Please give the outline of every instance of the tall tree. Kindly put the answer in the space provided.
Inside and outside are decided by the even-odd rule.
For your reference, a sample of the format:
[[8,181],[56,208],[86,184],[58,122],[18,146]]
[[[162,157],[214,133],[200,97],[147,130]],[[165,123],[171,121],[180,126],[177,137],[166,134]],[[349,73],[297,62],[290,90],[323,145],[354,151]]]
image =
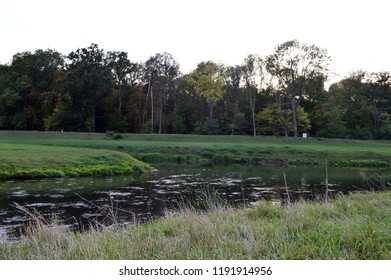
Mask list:
[[[115,108],[110,108],[109,123],[109,130],[125,132],[130,131],[134,132],[134,129],[140,125],[139,123],[141,118],[140,114],[142,105],[139,103],[143,100],[138,95],[141,91],[140,85],[142,84],[144,72],[143,66],[138,63],[134,63],[130,61],[126,52],[107,52],[108,64],[111,70],[113,78],[113,84],[112,95],[108,104]],[[134,102],[128,102],[130,98]]]
[[208,112],[208,109],[205,110],[205,100],[195,92],[193,86],[189,84],[188,79],[188,74],[182,76],[177,80],[177,84],[178,88],[175,92],[176,94],[174,99],[173,118],[173,131],[176,133],[193,133],[198,134],[203,132],[200,129],[200,124],[202,127],[202,122],[205,118],[205,116]]
[[344,120],[345,112],[346,114],[345,106],[342,106],[341,102],[338,102],[336,97],[333,93],[334,86],[332,86],[329,92],[324,89],[318,92],[310,98],[304,103],[309,103],[311,104],[304,107],[309,109],[308,110],[310,117],[312,128],[310,133],[319,137],[334,138],[344,138],[346,135],[346,123]]
[[15,80],[12,76],[11,70],[11,66],[7,65],[0,65],[0,129],[21,129],[18,127],[16,127],[15,118],[16,120],[16,115],[19,110],[21,98],[14,84]]
[[44,130],[44,121],[53,110],[53,103],[56,98],[55,88],[59,76],[59,72],[62,67],[63,59],[61,54],[53,50],[47,50],[38,50],[33,53],[29,52],[19,53],[13,56],[13,60],[9,66],[4,67],[4,71],[0,74],[2,78],[0,95],[9,99],[4,103],[5,107],[1,110],[6,110],[8,115],[4,123],[8,129]]
[[219,65],[213,62],[209,61],[207,62],[203,62],[198,64],[197,68],[189,74],[188,79],[189,84],[193,86],[195,93],[205,99],[208,105],[209,109],[209,120],[211,121],[213,118],[213,110],[217,102],[222,98],[225,93],[223,88],[224,84],[224,80],[220,70]]
[[128,76],[131,71],[132,64],[131,63],[126,52],[108,52],[108,63],[112,71],[116,84],[118,88],[118,110],[120,114],[122,110],[122,106],[123,100],[122,102],[124,88],[128,85]]
[[329,93],[332,97],[334,106],[341,106],[344,110],[337,110],[338,113],[343,113],[341,120],[345,125],[344,137],[355,139],[369,139],[373,138],[371,116],[371,109],[368,103],[368,96],[367,98],[368,87],[365,81],[366,72],[361,71],[354,72],[348,77],[330,86]]
[[366,74],[366,83],[368,87],[367,93],[369,105],[371,109],[371,118],[372,122],[373,132],[375,136],[379,136],[380,131],[381,127],[381,119],[385,120],[384,119],[385,114],[388,107],[387,101],[389,101],[391,78],[390,73],[382,71],[384,72],[375,72],[370,74]]
[[[164,109],[169,99],[173,97],[175,90],[176,83],[176,79],[179,77],[180,71],[179,72],[180,67],[178,63],[171,54],[165,52],[163,53],[158,53],[148,59],[145,64],[147,69],[149,69],[148,73],[149,85],[149,89],[151,96],[151,110],[155,109],[154,108],[153,101],[153,94],[155,94],[158,100],[158,104],[156,104],[158,107],[158,116],[157,114],[158,122],[158,133],[161,134],[163,130],[163,121],[165,117],[165,111]],[[152,122],[153,124],[153,117],[151,116]]]
[[[286,96],[280,89],[276,88],[273,87],[272,82],[270,86],[269,84],[269,89],[268,89],[274,99],[271,105],[268,106],[272,108],[274,103],[275,105],[275,110],[271,108],[270,112],[273,112],[279,116],[276,116],[277,120],[277,123],[279,127],[283,132],[285,137],[288,137],[291,130],[292,125],[291,122],[291,116],[289,116],[288,112],[290,112],[289,107],[291,106],[286,106],[287,104],[286,100]],[[257,129],[260,131],[262,130]],[[267,110],[266,113],[268,112]]]
[[240,112],[239,107],[240,100],[241,96],[241,82],[243,74],[243,68],[237,64],[236,66],[232,66],[226,67],[224,73],[226,94],[224,95],[223,102],[224,115],[225,115],[229,124],[228,126],[229,132],[232,136],[237,132],[242,133],[243,131],[244,114]]
[[273,54],[268,56],[266,60],[266,68],[270,74],[278,78],[278,84],[281,89],[288,97],[291,105],[292,118],[292,122],[294,129],[294,136],[298,137],[298,126],[297,109],[300,104],[300,101],[308,94],[309,86],[313,80],[317,78],[319,75],[326,76],[327,72],[327,67],[330,60],[326,50],[313,45],[301,44],[296,40],[292,40],[279,45],[275,49]]
[[261,90],[264,85],[265,78],[264,63],[261,58],[256,55],[251,54],[244,60],[243,67],[243,75],[245,83],[245,91],[248,92],[251,115],[252,124],[253,132],[253,136],[256,136],[256,123],[255,108],[257,93]]
[[112,88],[112,74],[108,63],[107,54],[96,44],[91,44],[91,46],[70,53],[67,58],[68,62],[66,66],[66,74],[62,88],[61,99],[57,108],[54,114],[48,122],[48,128],[78,131],[104,132],[107,128],[107,119],[104,115],[107,109],[104,103],[106,97],[110,95]]

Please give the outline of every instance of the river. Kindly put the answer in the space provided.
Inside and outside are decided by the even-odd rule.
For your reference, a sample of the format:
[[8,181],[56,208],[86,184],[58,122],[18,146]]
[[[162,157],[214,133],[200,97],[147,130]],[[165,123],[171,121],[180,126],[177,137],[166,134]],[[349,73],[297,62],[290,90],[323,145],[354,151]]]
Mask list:
[[[285,172],[290,200],[309,199],[324,199],[326,171],[325,167],[279,167],[248,165],[221,165],[213,166],[174,164],[155,164],[156,171],[136,177],[123,176],[100,178],[71,178],[19,181],[6,181],[0,182],[0,238],[17,235],[29,219],[29,216],[14,207],[16,203],[32,211],[36,211],[49,220],[54,219],[65,227],[82,230],[97,222],[104,224],[110,224],[114,221],[119,224],[124,224],[137,222],[163,215],[167,209],[175,209],[182,203],[196,199],[205,191],[212,192],[216,191],[221,198],[228,203],[235,205],[248,205],[262,199],[270,200],[276,203],[284,203],[287,199],[287,190],[284,179]],[[330,196],[352,192],[370,190],[371,183],[377,183],[377,175],[381,176],[386,183],[391,180],[388,170],[378,170],[366,171],[355,169],[328,167],[328,183]],[[365,180],[362,174],[376,175]]]

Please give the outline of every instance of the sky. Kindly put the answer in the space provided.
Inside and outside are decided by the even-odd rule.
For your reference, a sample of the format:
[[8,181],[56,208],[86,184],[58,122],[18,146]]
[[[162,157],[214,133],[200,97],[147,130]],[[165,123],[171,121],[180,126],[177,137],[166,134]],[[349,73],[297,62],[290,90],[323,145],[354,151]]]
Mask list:
[[0,64],[10,63],[13,55],[19,52],[50,48],[65,54],[96,43],[106,51],[126,51],[133,62],[143,62],[156,53],[161,52],[170,52],[181,66],[181,72],[187,73],[196,68],[198,63],[210,60],[227,65],[241,64],[249,54],[257,54],[264,57],[272,53],[276,46],[289,40],[296,39],[302,43],[314,44],[327,50],[332,59],[329,68],[334,79],[346,76],[351,72],[356,70],[379,71],[391,71],[391,1],[386,0],[212,0],[67,0],[0,0]]

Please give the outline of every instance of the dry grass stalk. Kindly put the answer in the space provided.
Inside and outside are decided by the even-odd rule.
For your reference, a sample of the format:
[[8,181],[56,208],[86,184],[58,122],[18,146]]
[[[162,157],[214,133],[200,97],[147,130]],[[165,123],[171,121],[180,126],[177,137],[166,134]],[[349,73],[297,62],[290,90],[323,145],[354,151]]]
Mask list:
[[325,202],[327,203],[329,199],[329,195],[328,194],[329,190],[328,177],[328,163],[326,160],[326,176],[325,180],[326,190]]
[[289,206],[291,201],[289,192],[287,183],[286,176],[285,172],[283,172],[284,179],[286,191],[287,193],[287,198],[288,204]]

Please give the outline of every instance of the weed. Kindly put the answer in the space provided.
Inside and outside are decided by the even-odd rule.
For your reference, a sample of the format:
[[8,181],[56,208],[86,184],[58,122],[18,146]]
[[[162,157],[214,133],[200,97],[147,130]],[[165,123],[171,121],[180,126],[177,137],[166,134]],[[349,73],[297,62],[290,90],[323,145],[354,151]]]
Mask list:
[[28,235],[17,242],[3,241],[0,245],[0,258],[5,259],[215,259],[365,259],[390,259],[391,245],[391,220],[389,215],[391,208],[391,192],[367,193],[358,193],[340,197],[327,203],[301,202],[283,206],[264,201],[250,209],[235,209],[221,202],[214,191],[210,190],[205,196],[204,203],[183,207],[178,211],[166,213],[166,217],[139,224],[131,225],[124,227],[94,228],[87,232],[79,233],[67,230],[58,225],[50,224],[41,219],[37,213],[33,213],[32,218],[38,221]]
[[180,204],[180,208],[184,209],[188,209],[196,211],[202,210],[203,211],[207,211],[219,208],[219,207],[223,207],[227,204],[221,197],[215,189],[209,187],[204,189],[199,193],[190,192],[190,195],[183,200]]

